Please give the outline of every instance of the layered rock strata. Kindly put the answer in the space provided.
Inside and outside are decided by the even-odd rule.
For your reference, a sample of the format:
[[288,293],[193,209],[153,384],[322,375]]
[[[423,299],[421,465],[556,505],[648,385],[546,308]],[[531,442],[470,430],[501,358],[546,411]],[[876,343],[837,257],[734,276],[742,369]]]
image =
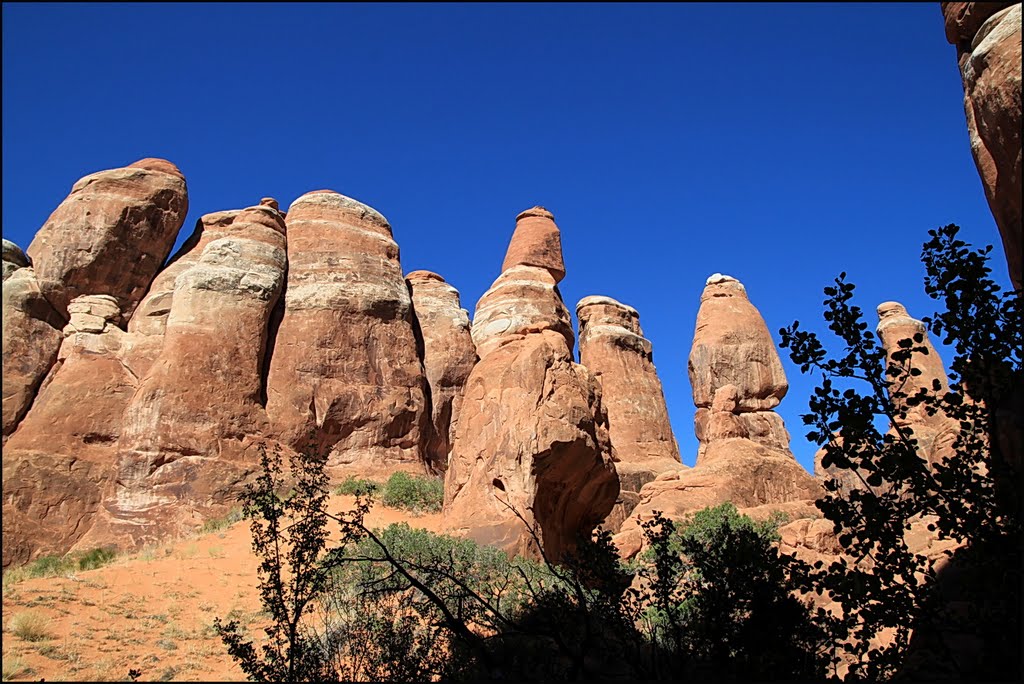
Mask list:
[[558,229],[549,211],[536,207],[520,214],[501,275],[478,302],[472,333],[480,358],[468,379],[445,484],[444,513],[448,530],[515,553],[539,553],[530,530],[534,528],[546,554],[556,560],[572,548],[579,535],[588,535],[612,510],[619,490],[598,382],[584,366],[573,362],[571,320],[556,286],[564,274]]
[[964,105],[971,148],[984,187],[987,200],[1001,234],[1012,283],[1017,290],[1022,289],[1022,199],[1021,93],[1022,51],[1021,3],[995,2],[943,2],[942,7],[948,41],[957,47],[958,61],[964,89]]
[[620,493],[614,509],[604,523],[606,529],[616,531],[638,502],[640,488],[660,473],[681,468],[678,447],[671,428],[664,393],[653,362],[652,345],[643,335],[637,310],[608,297],[588,296],[577,303],[577,316],[579,323],[580,362],[595,375],[601,384],[603,404],[608,413],[610,438],[615,449],[616,460],[615,464],[620,483]]
[[462,404],[464,386],[477,360],[476,350],[472,339],[468,312],[461,307],[458,291],[437,274],[427,271],[413,271],[406,276],[411,294],[416,325],[422,344],[423,367],[429,391],[431,411],[431,429],[424,448],[424,457],[433,472],[444,472],[447,468],[448,459]]
[[145,374],[125,410],[117,454],[116,475],[105,493],[98,521],[82,541],[115,540],[122,546],[135,547],[163,536],[190,529],[207,516],[226,511],[233,504],[244,480],[260,466],[257,451],[268,426],[262,402],[264,362],[270,316],[284,285],[287,260],[284,219],[274,208],[260,205],[238,212],[203,249],[198,259],[176,277],[160,353]]
[[388,221],[374,209],[331,190],[309,192],[293,202],[288,213],[289,265],[283,315],[276,333],[267,387],[267,410],[278,438],[298,450],[313,446],[329,453],[328,467],[333,476],[386,477],[396,470],[424,471],[421,448],[430,420],[426,403],[426,384],[415,338],[411,297],[400,267],[399,250]]
[[703,293],[689,363],[689,372],[696,411],[695,426],[700,444],[696,467],[663,473],[640,490],[640,501],[630,516],[623,523],[614,543],[627,558],[640,550],[643,540],[640,526],[660,510],[669,518],[679,518],[703,508],[727,502],[759,514],[788,509],[798,516],[814,512],[811,503],[822,492],[819,483],[797,463],[789,449],[789,436],[780,416],[773,411],[789,388],[770,334],[759,312],[751,303],[742,284],[734,278],[717,274],[709,278]]
[[75,183],[69,196],[57,207],[37,233],[27,251],[32,260],[42,292],[59,312],[64,313],[69,302],[80,295],[105,294],[116,298],[125,318],[129,318],[169,254],[187,213],[188,201],[185,179],[176,166],[163,159],[143,159],[126,167],[93,173]]

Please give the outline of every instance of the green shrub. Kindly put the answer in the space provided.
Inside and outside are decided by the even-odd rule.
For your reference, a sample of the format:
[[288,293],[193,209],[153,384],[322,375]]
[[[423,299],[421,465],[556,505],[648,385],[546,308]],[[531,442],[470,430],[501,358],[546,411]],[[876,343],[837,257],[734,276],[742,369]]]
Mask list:
[[384,487],[382,500],[385,506],[418,512],[440,512],[443,503],[444,493],[443,479],[420,476],[416,476],[403,472],[396,472],[389,479]]
[[334,493],[339,495],[362,496],[366,496],[376,493],[381,487],[380,483],[370,480],[359,479],[350,476],[337,487],[335,488]]
[[112,562],[118,553],[112,548],[96,548],[81,555],[77,560],[78,569],[82,571],[97,569]]

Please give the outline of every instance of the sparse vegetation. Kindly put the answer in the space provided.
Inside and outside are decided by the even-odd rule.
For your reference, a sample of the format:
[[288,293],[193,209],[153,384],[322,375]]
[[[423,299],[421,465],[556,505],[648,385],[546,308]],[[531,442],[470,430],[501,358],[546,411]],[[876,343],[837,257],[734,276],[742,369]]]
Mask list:
[[49,630],[50,620],[36,611],[25,611],[12,616],[7,627],[8,631],[26,641],[32,642],[43,641],[52,638]]

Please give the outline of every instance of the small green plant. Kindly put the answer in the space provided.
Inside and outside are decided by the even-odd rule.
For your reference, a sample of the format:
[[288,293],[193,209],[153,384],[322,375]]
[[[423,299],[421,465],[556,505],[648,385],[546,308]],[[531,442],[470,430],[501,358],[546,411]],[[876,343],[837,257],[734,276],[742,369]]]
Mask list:
[[366,496],[374,494],[380,490],[381,484],[375,481],[356,478],[350,476],[337,487],[335,488],[334,493],[338,495],[361,496]]
[[77,560],[78,570],[83,571],[97,569],[112,562],[117,555],[116,550],[109,548],[96,548],[81,555]]
[[403,509],[418,513],[423,512],[440,512],[443,503],[444,491],[443,481],[438,478],[411,475],[404,472],[395,472],[385,484],[382,499],[384,505],[393,508]]
[[44,616],[33,611],[26,611],[13,616],[8,624],[8,631],[26,641],[32,642],[43,641],[51,638],[49,631],[49,620]]

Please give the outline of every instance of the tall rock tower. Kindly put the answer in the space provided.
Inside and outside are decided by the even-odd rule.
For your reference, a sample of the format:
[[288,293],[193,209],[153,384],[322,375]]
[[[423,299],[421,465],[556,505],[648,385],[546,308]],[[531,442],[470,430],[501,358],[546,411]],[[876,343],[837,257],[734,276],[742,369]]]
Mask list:
[[587,534],[608,515],[616,500],[618,485],[598,383],[584,366],[572,362],[573,336],[569,316],[556,285],[565,275],[559,231],[550,212],[538,206],[519,214],[501,275],[478,302],[471,332],[480,358],[468,379],[445,484],[444,512],[448,530],[515,553],[538,553],[529,529],[535,527],[548,556],[557,559],[572,548],[578,535]]

